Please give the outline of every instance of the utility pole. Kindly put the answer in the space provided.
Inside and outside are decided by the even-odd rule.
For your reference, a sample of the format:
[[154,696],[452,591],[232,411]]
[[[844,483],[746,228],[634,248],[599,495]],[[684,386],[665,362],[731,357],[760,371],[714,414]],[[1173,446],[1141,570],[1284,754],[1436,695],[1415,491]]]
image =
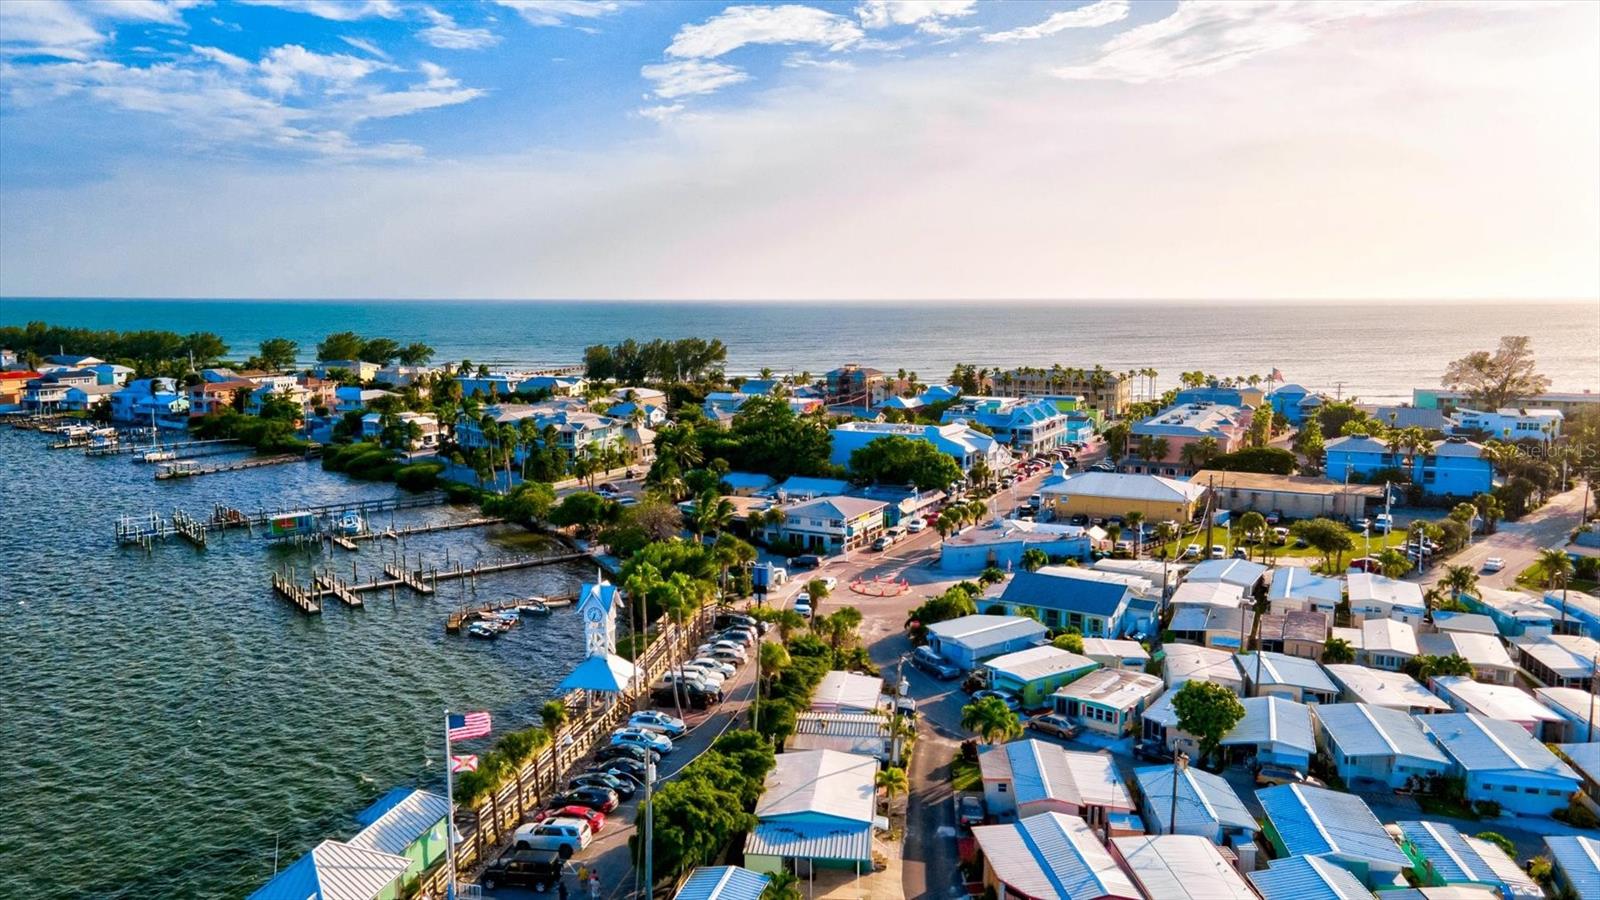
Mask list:
[[655,779],[655,763],[650,759],[650,755],[646,753],[645,793],[643,802],[644,818],[644,826],[643,835],[644,839],[642,892],[645,898],[653,897],[653,805],[652,801],[653,783]]
[[1600,681],[1600,677],[1597,677],[1597,666],[1600,666],[1600,653],[1591,656],[1590,694],[1591,700],[1587,726],[1586,742],[1592,742],[1594,738],[1594,727],[1597,681]]
[[1170,809],[1169,828],[1168,834],[1175,834],[1176,824],[1176,811],[1179,783],[1179,779],[1182,773],[1186,768],[1188,757],[1186,752],[1175,749],[1173,761],[1173,779]]

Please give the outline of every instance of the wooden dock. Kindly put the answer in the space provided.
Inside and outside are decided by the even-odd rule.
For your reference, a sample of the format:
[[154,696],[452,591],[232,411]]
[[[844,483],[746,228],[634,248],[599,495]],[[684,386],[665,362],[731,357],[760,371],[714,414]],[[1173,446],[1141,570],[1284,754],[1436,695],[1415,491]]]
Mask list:
[[175,510],[172,519],[173,526],[179,536],[185,539],[198,548],[203,549],[207,546],[208,530],[203,522],[192,517],[180,510]]
[[321,614],[321,606],[314,591],[300,585],[285,573],[274,572],[272,576],[272,586],[278,595],[288,600],[302,612],[310,615]]
[[590,555],[583,551],[570,551],[559,553],[509,557],[468,567],[458,561],[453,568],[443,570],[435,569],[429,573],[435,581],[465,578],[476,578],[480,576],[515,570],[589,559]]
[[400,537],[504,524],[507,520],[500,517],[475,517],[467,520],[386,529],[381,531],[371,531],[350,537],[355,541],[372,540],[385,538],[398,540]]
[[264,457],[254,457],[230,463],[216,464],[210,466],[178,467],[172,466],[170,461],[154,474],[156,480],[184,478],[238,471],[307,461],[314,457],[295,454],[281,454]]
[[199,448],[209,448],[230,445],[242,450],[249,449],[234,439],[208,439],[167,443],[147,444],[121,443],[114,445],[99,447],[90,446],[85,449],[85,456],[97,457],[102,456],[135,455],[139,460],[142,455],[154,451],[170,451],[174,452]]
[[414,572],[407,570],[404,566],[397,563],[386,563],[383,567],[384,573],[397,582],[422,595],[430,595],[434,593],[436,588],[436,576],[433,582],[424,581],[422,572]]
[[[264,508],[248,511],[220,504],[215,505],[208,520],[190,516],[206,530],[217,531],[238,528],[254,532],[266,528],[273,519],[290,514],[310,514],[327,519],[334,519],[348,512],[356,512],[368,518],[375,513],[437,506],[450,502],[443,492],[426,493],[301,507],[268,509]],[[177,527],[170,521],[153,511],[145,514],[120,516],[115,524],[115,535],[119,544],[135,544],[148,547],[152,542],[178,536]]]
[[342,602],[351,607],[364,607],[364,602],[360,595],[353,590],[348,583],[329,572],[320,572],[315,574],[313,582],[317,590],[324,595],[331,595]]
[[455,610],[448,616],[445,627],[446,632],[452,634],[459,633],[463,626],[484,616],[519,609],[523,606],[533,604],[536,600],[551,609],[567,607],[575,603],[577,599],[576,595],[528,598],[494,602]]
[[348,551],[359,551],[359,546],[349,537],[341,534],[333,533],[328,535],[330,542]]

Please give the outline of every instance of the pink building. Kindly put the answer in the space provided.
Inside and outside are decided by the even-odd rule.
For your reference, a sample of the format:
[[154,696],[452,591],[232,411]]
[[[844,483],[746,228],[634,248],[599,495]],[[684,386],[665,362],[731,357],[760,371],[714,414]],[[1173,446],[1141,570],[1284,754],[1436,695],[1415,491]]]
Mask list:
[[[1124,464],[1124,471],[1171,476],[1191,474],[1204,466],[1204,462],[1194,465],[1184,462],[1184,448],[1210,438],[1216,442],[1215,454],[1230,453],[1242,448],[1249,429],[1252,413],[1251,409],[1201,401],[1171,406],[1131,427]],[[1153,449],[1152,458],[1146,459],[1144,455]]]

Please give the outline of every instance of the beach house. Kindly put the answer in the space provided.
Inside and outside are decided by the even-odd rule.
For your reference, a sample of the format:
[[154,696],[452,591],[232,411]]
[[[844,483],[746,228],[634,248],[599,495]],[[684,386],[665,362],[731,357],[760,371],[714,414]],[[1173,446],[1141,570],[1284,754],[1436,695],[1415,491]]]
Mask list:
[[782,521],[768,524],[765,538],[770,541],[787,541],[809,552],[829,554],[860,549],[871,545],[884,532],[886,502],[848,496],[836,495],[819,498],[784,508],[785,516]]
[[1547,816],[1558,809],[1564,809],[1581,782],[1579,776],[1518,723],[1494,720],[1472,713],[1449,713],[1421,717],[1417,720],[1451,761],[1453,771],[1466,779],[1466,799],[1471,802],[1492,801],[1504,811],[1521,815]]
[[1214,454],[1225,454],[1241,448],[1248,430],[1252,413],[1250,409],[1204,402],[1172,405],[1132,426],[1126,452],[1120,466],[1130,472],[1166,476],[1188,475],[1203,467],[1205,460],[1194,461],[1185,451],[1186,447],[1209,439],[1214,445]]
[[998,596],[982,600],[984,612],[1028,616],[1053,629],[1076,629],[1085,636],[1119,637],[1123,632],[1124,620],[1135,591],[1127,583],[1094,577],[1088,572],[1063,568],[1049,572],[1016,572]]
[[1097,669],[1072,681],[1052,694],[1050,699],[1057,714],[1082,724],[1086,729],[1115,738],[1137,730],[1140,715],[1164,689],[1163,681],[1154,675],[1118,669]]
[[965,397],[946,408],[940,419],[942,424],[976,424],[988,430],[998,440],[1019,454],[1029,456],[1053,451],[1071,439],[1067,434],[1068,415],[1047,401],[1017,398],[983,397]]

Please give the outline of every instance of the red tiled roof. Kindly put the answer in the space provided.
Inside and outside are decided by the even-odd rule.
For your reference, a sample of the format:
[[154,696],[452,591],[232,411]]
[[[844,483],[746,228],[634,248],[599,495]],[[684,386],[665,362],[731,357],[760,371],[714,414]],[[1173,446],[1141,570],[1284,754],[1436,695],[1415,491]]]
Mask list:
[[42,373],[34,371],[6,371],[0,373],[0,380],[10,380],[15,379],[20,380],[24,380],[42,377]]

